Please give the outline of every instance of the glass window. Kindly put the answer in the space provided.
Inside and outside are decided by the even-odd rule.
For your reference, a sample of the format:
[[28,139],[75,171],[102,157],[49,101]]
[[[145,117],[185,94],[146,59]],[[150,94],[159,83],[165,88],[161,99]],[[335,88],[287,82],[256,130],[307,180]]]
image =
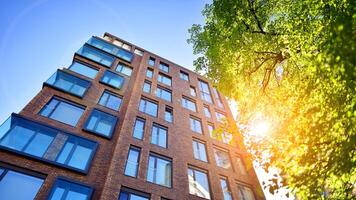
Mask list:
[[155,64],[155,59],[151,57],[150,57],[148,61],[148,63],[150,66],[154,66]]
[[117,121],[116,117],[110,114],[94,109],[91,113],[90,117],[88,118],[84,127],[85,130],[92,132],[105,137],[111,138],[113,132]]
[[104,91],[99,101],[99,105],[105,106],[106,107],[118,111],[120,107],[122,102],[122,97],[120,97],[110,92],[106,91]]
[[127,160],[125,168],[125,175],[135,177],[137,177],[139,162],[140,153],[140,149],[135,147],[130,147],[128,154]]
[[196,140],[193,140],[193,148],[194,158],[198,160],[200,160],[206,162],[207,162],[206,148],[205,144]]
[[145,193],[128,188],[122,186],[121,189],[119,197],[119,200],[148,200],[150,199],[150,195]]
[[224,108],[221,98],[221,97],[216,88],[213,88],[213,92],[215,97],[215,99],[218,105],[218,107],[223,108]]
[[189,74],[185,72],[181,71],[180,72],[180,79],[184,80],[185,81],[189,81]]
[[252,189],[246,186],[240,185],[239,184],[237,185],[238,189],[238,195],[239,199],[246,200],[255,200],[254,195]]
[[226,117],[225,114],[215,111],[215,114],[217,119],[220,123],[224,123],[226,121]]
[[23,200],[34,199],[42,185],[45,179],[25,174],[26,173],[24,173],[11,170],[0,167],[0,178],[1,176],[0,183],[0,195],[2,200]]
[[152,101],[145,99],[141,98],[139,108],[140,111],[152,116],[157,117],[158,108],[158,104]]
[[167,107],[166,105],[165,112],[165,121],[172,123],[173,121],[173,108]]
[[[121,47],[123,48],[119,48],[112,44],[98,38],[94,37],[92,37],[87,43],[106,52],[114,55],[126,61],[131,62],[133,58],[133,53],[130,52],[131,48],[128,45],[124,44]],[[127,45],[128,47],[128,48],[126,47]]]
[[144,52],[138,49],[136,49],[135,48],[134,53],[140,56],[143,56]]
[[196,106],[195,102],[194,102],[191,100],[185,97],[182,97],[182,106],[187,109],[192,110],[190,111],[196,112],[197,110],[196,111]]
[[143,87],[143,91],[147,93],[150,93],[151,91],[151,82],[147,81],[145,81]]
[[71,181],[61,178],[57,178],[51,190],[51,192],[47,200],[87,200],[91,199],[93,189],[88,186],[79,183],[75,183]]
[[53,119],[72,126],[76,126],[78,122],[84,111],[84,107],[70,103],[67,102],[56,98],[52,98],[42,109],[40,112],[40,115]]
[[190,124],[191,130],[197,133],[202,134],[202,128],[201,121],[198,119],[190,117]]
[[162,83],[169,86],[172,86],[172,82],[171,78],[165,75],[161,74],[159,74],[158,77],[158,82]]
[[215,132],[214,131],[214,126],[212,124],[208,124],[208,130],[210,137],[212,137],[214,139],[218,139],[218,138]]
[[125,65],[121,63],[119,63],[116,68],[116,71],[123,74],[127,76],[131,76],[132,72],[132,68]]
[[214,154],[217,166],[227,169],[229,169],[231,166],[230,158],[229,157],[229,153],[226,151],[225,151],[218,149],[214,148],[213,151],[214,149]]
[[151,154],[150,153],[149,159],[147,177],[147,181],[160,185],[168,187],[171,187],[171,182],[172,182],[171,178],[172,168],[172,162],[170,159],[166,158],[162,158],[162,157]]
[[226,131],[223,131],[221,136],[222,140],[222,142],[226,144],[230,144],[233,138],[233,135],[230,133]]
[[232,195],[228,185],[227,178],[223,177],[221,177],[220,180],[221,190],[222,188],[224,200],[232,200]]
[[80,49],[79,49],[77,53],[80,55],[92,60],[101,64],[105,66],[110,68],[115,59],[116,58],[112,56],[105,53],[101,51],[91,47],[87,45],[85,45]]
[[208,106],[204,106],[204,114],[207,118],[211,118],[211,114],[210,110]]
[[156,92],[156,96],[164,100],[171,102],[172,100],[172,94],[170,90],[166,89],[163,88],[158,86]]
[[57,70],[57,72],[52,75],[45,83],[61,90],[65,91],[69,93],[77,96],[82,97],[90,85],[90,82],[86,80],[77,77],[63,71]]
[[3,123],[0,128],[0,148],[14,151],[24,156],[29,155],[33,158],[72,169],[78,171],[86,173],[88,169],[93,155],[97,147],[97,143],[59,130],[51,127],[28,120],[15,114],[13,114],[10,118]]
[[201,95],[201,98],[206,101],[210,103],[212,103],[212,101],[211,97],[208,83],[205,82],[201,80],[199,80],[199,87]]
[[169,72],[169,68],[168,64],[167,64],[160,62],[159,69],[163,71],[168,73]]
[[70,70],[87,77],[93,79],[95,78],[99,70],[89,67],[88,66],[81,63],[75,61],[75,62],[71,63],[73,64],[69,67]]
[[133,131],[133,137],[141,140],[143,139],[145,126],[145,120],[140,118],[136,118],[136,119]]
[[237,156],[236,164],[239,172],[243,175],[247,175],[247,171],[243,161],[242,158],[238,157]]
[[109,71],[105,71],[105,72],[100,81],[100,82],[113,87],[119,89],[123,86],[124,81],[124,77],[121,76],[115,73]]
[[151,143],[159,146],[165,148],[167,148],[167,128],[161,126],[157,124],[153,124],[152,128],[151,137]]
[[151,78],[153,77],[153,69],[149,68],[147,68],[146,75],[146,77]]
[[93,143],[80,138],[68,138],[66,142],[63,146],[61,151],[58,155],[56,159],[57,162],[75,168],[84,170],[88,168],[88,165],[94,152],[93,148],[97,148],[93,145]]
[[190,95],[195,97],[196,95],[196,89],[192,86],[190,86]]
[[207,173],[203,171],[191,168],[188,168],[188,172],[189,188],[189,193],[193,195],[194,195],[208,199],[210,199],[209,183]]

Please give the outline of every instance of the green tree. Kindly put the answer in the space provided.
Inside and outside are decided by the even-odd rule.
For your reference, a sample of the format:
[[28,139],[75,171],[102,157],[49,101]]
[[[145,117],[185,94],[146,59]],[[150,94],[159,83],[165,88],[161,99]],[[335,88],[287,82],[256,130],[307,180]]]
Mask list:
[[[282,185],[287,185],[300,199],[349,199],[356,198],[356,60],[355,42],[356,38],[356,15],[355,0],[327,0],[323,1],[307,0],[296,1],[288,0],[216,0],[204,7],[205,25],[193,25],[189,31],[192,36],[187,41],[193,45],[194,53],[199,56],[194,63],[196,70],[210,78],[219,90],[226,96],[237,101],[239,108],[239,124],[244,125],[250,124],[258,113],[273,123],[273,129],[265,139],[250,137],[247,141],[250,152],[266,171],[272,166],[280,169],[283,180]],[[272,194],[279,186],[274,178],[268,186]],[[245,129],[241,129],[242,134],[249,131]],[[269,155],[267,159],[261,155]]]

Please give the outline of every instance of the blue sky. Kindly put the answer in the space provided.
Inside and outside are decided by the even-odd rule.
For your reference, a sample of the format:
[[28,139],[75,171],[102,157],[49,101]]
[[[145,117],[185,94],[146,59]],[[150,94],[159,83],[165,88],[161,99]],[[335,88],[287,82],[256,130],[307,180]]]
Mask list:
[[200,12],[208,1],[172,0],[161,1],[155,0],[128,1],[116,0],[73,0],[69,1],[41,0],[0,0],[0,95],[0,124],[13,112],[19,112],[40,90],[44,81],[58,68],[66,67],[71,63],[74,52],[93,35],[102,36],[104,32],[108,32],[157,54],[185,67],[193,70],[193,64],[192,46],[186,43],[189,36],[188,30],[192,24],[204,22]]

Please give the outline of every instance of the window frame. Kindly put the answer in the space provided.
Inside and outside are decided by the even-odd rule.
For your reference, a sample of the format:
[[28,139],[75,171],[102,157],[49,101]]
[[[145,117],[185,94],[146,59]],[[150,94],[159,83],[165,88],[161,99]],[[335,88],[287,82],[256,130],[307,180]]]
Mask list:
[[[86,110],[86,106],[81,105],[66,99],[61,98],[56,96],[53,96],[50,100],[46,102],[46,104],[42,107],[38,113],[38,115],[60,123],[63,124],[73,127],[75,127],[77,126],[79,122]],[[51,118],[50,115],[52,115],[61,102],[63,102],[75,107],[80,108],[83,110],[80,117],[77,120],[76,124],[74,125],[68,124],[64,122],[58,120],[54,118]],[[54,99],[58,101],[58,102],[50,113],[46,116],[41,114],[48,104]]]
[[[192,142],[193,150],[193,156],[195,160],[197,160],[207,163],[209,163],[209,160],[207,150],[207,146],[206,142],[204,142],[198,139],[194,138],[193,138]],[[201,152],[199,151],[200,147],[199,149],[199,144],[202,144],[204,146],[204,150],[205,158],[207,160],[200,159],[200,156]],[[195,149],[194,142],[198,144],[199,158],[196,157],[195,153]]]
[[[138,177],[139,167],[140,162],[141,158],[141,148],[139,147],[135,147],[137,146],[130,145],[128,151],[126,158],[125,166],[124,171],[124,175],[127,176],[131,177],[136,178]],[[128,174],[126,174],[126,169],[128,165],[130,153],[131,150],[134,151],[138,152],[137,161],[137,165],[135,171],[135,176],[132,176]]]
[[[110,91],[106,89],[105,88],[102,94],[99,99],[97,104],[104,107],[114,111],[120,111],[121,106],[123,102],[123,96],[120,95]],[[117,110],[109,107],[107,106],[106,106],[108,102],[109,99],[108,98],[105,102],[105,105],[101,104],[100,103],[100,102],[102,98],[105,93],[106,93],[112,96],[118,97],[120,100],[120,104]]]
[[[136,117],[132,131],[132,137],[139,140],[143,140],[145,134],[146,126],[146,119],[140,117]],[[137,121],[139,121],[143,122],[142,137],[140,138],[135,137],[135,129]]]
[[[150,94],[152,90],[152,82],[147,80],[145,80],[143,84],[142,91],[148,94]],[[149,85],[149,91],[145,91],[145,86],[146,84]]]
[[[158,84],[155,92],[155,96],[158,97],[158,98],[168,102],[172,102],[172,98],[173,94],[172,95],[172,90],[169,89],[159,85]],[[169,100],[162,97],[164,92],[169,93],[170,95],[170,96]],[[162,92],[157,92],[160,90]]]
[[[138,110],[143,113],[152,117],[156,117],[156,118],[158,117],[159,107],[159,103],[155,101],[150,99],[143,96],[140,99],[139,103]],[[145,110],[141,111],[140,106],[141,108],[140,104],[141,106],[141,101],[149,102],[156,105],[157,106],[156,113],[155,115],[152,115],[146,112],[144,111],[146,111],[147,103],[144,104],[144,108],[143,109]]]
[[[189,194],[195,196],[210,200],[212,195],[211,194],[211,184],[209,176],[209,171],[207,170],[202,169],[189,165],[188,166],[187,170],[188,174],[188,183],[189,187],[188,185]],[[193,171],[193,178],[192,176],[194,183],[195,186],[196,184],[195,185],[196,179],[196,174],[195,172],[197,171],[206,175],[206,179],[208,184],[208,188],[209,196],[208,198],[200,196],[199,196],[196,194],[192,194],[190,191],[190,185],[189,174],[189,170]],[[193,188],[196,190],[196,187]]]
[[[213,152],[216,166],[227,170],[233,170],[233,166],[231,156],[229,150],[225,149],[222,148],[217,146],[213,146]],[[219,165],[216,152],[219,151],[225,153],[227,156],[229,164],[229,167],[226,168],[220,165]],[[221,160],[220,158],[219,160]]]
[[[98,64],[105,67],[106,68],[111,68],[115,61],[115,56],[104,51],[98,48],[87,43],[86,43],[74,54],[89,60]],[[107,64],[102,63],[99,61],[97,61],[84,55],[83,55],[82,51],[84,51],[84,49],[88,49],[98,52],[99,54],[103,53],[102,54],[106,55],[106,56],[111,58],[112,60],[110,65],[105,65]]]
[[[198,83],[200,92],[200,96],[202,100],[208,103],[213,104],[214,104],[213,98],[211,94],[211,90],[208,82],[204,81],[200,79],[198,79]],[[201,85],[206,84],[207,88],[208,88],[208,92],[206,91],[204,91],[204,87]],[[210,101],[209,101],[204,97],[208,94],[210,97]]]
[[[58,150],[56,157],[52,160],[45,158],[37,156],[32,155],[28,153],[20,151],[1,145],[0,144],[0,149],[20,155],[29,158],[39,161],[43,163],[48,163],[52,165],[66,169],[72,170],[78,172],[82,174],[87,174],[91,166],[99,145],[96,141],[88,139],[78,135],[56,127],[37,121],[32,120],[14,113],[12,113],[10,117],[0,126],[1,127],[10,119],[15,119],[15,123],[7,130],[3,137],[8,133],[11,128],[12,131],[13,126],[19,124],[24,123],[28,123],[32,126],[34,125],[55,132],[58,136],[58,134],[62,134],[68,137],[60,150]],[[63,164],[57,161],[57,157],[58,158],[62,152],[66,143],[71,140],[75,140],[77,144],[79,140],[88,143],[92,143],[91,153],[88,158],[86,167],[83,169],[73,167],[67,164]]]
[[[150,144],[152,144],[161,148],[168,149],[168,127],[163,126],[157,123],[153,123],[151,127]],[[165,142],[165,146],[158,145],[160,144],[160,130],[162,129],[166,131],[165,139],[167,139],[163,142]],[[157,128],[157,140],[158,141],[153,141],[158,143],[153,143],[152,139],[153,140],[152,134],[153,136],[153,129],[156,128]]]
[[131,196],[132,194],[136,196],[142,197],[143,198],[147,198],[145,199],[149,200],[151,199],[151,195],[148,193],[133,189],[130,188],[125,186],[121,186],[119,194],[118,200],[121,200],[121,194],[122,192],[126,193],[127,196],[128,194],[128,199],[124,199],[127,200],[131,200]]
[[[154,73],[154,69],[153,69],[149,67],[146,69],[146,72],[145,77],[151,79],[153,79]],[[152,74],[150,75],[152,76],[148,76],[148,73]]]
[[[172,77],[169,76],[165,74],[160,72],[158,75],[157,81],[160,83],[161,83],[170,87],[172,87],[173,84]],[[164,78],[170,80],[170,84],[168,84],[164,82]]]
[[[166,105],[165,107],[164,120],[169,123],[173,123],[174,122],[173,109],[172,107]],[[165,120],[167,119],[166,116],[168,112],[166,111],[169,110],[170,110],[171,116],[170,114],[171,118],[171,121]]]
[[[92,66],[87,63],[83,62],[79,60],[73,60],[71,64],[67,69],[76,74],[83,76],[92,80],[94,80],[98,75],[100,71],[100,69]],[[90,68],[97,71],[97,72],[94,77],[90,77],[86,75],[82,74],[71,69],[74,63],[77,63],[84,66],[88,68]]]
[[[189,119],[190,129],[192,132],[202,135],[204,135],[202,120],[194,116],[190,115]],[[192,124],[191,120],[194,120],[200,122],[200,128],[201,132],[198,132],[192,129]]]
[[[147,62],[148,65],[154,67],[156,63],[156,59],[150,56]],[[150,61],[153,61],[153,65],[150,64]]]
[[170,69],[169,65],[161,61],[159,63],[159,70],[165,72],[165,73],[169,73]]
[[[111,114],[103,111],[96,108],[94,108],[90,113],[87,118],[84,124],[82,129],[87,132],[92,133],[97,136],[100,136],[105,138],[110,139],[112,138],[113,134],[115,131],[117,124],[119,120],[119,118],[118,117]],[[102,133],[100,133],[95,130],[88,129],[87,127],[89,123],[92,116],[95,112],[102,113],[106,114],[104,115],[109,115],[115,119],[115,121],[112,127],[111,128],[109,135],[105,135]],[[96,129],[101,118],[98,119],[100,120],[96,123],[95,124],[94,129]]]
[[[51,200],[51,198],[52,198],[56,188],[57,188],[60,183],[58,182],[64,182],[77,186],[88,189],[89,191],[87,194],[87,200],[93,199],[92,198],[94,191],[94,187],[85,183],[80,182],[76,180],[71,179],[63,176],[57,176],[53,184],[47,197],[47,200]],[[68,185],[66,185],[65,190],[62,196],[68,194],[68,191],[70,191],[70,186]]]
[[[122,62],[120,62],[116,65],[115,70],[115,72],[119,73],[127,77],[131,77],[131,76],[133,72],[133,68],[130,66]],[[122,72],[124,68],[127,68],[131,70],[129,75]],[[123,66],[121,68],[121,71],[118,71],[119,66]]]
[[[86,94],[90,88],[92,84],[91,82],[85,79],[79,77],[65,70],[58,69],[55,73],[50,76],[43,84],[43,86],[47,86],[54,89],[58,90],[67,94],[72,95],[76,97],[83,98]],[[80,95],[70,91],[76,84],[72,82],[71,81],[72,86],[71,87],[68,91],[64,89],[53,84],[48,83],[49,80],[55,75],[60,76],[61,73],[66,74],[66,75],[71,76],[75,79],[80,79],[80,81],[86,82],[87,86],[84,91],[82,95]]]
[[[196,106],[196,101],[188,97],[184,96],[182,96],[181,104],[183,108],[184,108],[192,112],[196,112],[194,113],[198,112],[197,105]],[[194,104],[194,110],[190,109],[190,102],[193,106]]]
[[[190,80],[189,73],[187,73],[181,70],[180,72],[180,76],[179,76],[181,80],[185,81],[190,82]],[[187,77],[187,79],[186,79],[182,77]]]
[[[104,85],[108,86],[112,88],[120,90],[122,89],[124,84],[125,84],[125,77],[114,72],[109,70],[105,70],[100,79],[99,82]],[[117,76],[121,78],[122,78],[122,80],[119,86],[117,87],[113,85],[112,85],[109,83],[104,82],[103,80],[106,74],[112,74]],[[111,78],[110,80],[112,80]]]
[[[148,156],[146,179],[147,182],[155,184],[161,186],[169,188],[172,188],[173,186],[173,159],[168,157],[157,154],[153,152],[150,152]],[[161,184],[154,182],[156,181],[157,173],[157,167],[158,159],[166,161],[170,163],[170,181],[169,186],[165,185],[161,185]],[[148,172],[150,168],[149,167],[150,157],[152,157],[155,159],[153,164],[155,168],[154,169],[153,181],[152,182],[148,180],[148,178],[149,172]]]

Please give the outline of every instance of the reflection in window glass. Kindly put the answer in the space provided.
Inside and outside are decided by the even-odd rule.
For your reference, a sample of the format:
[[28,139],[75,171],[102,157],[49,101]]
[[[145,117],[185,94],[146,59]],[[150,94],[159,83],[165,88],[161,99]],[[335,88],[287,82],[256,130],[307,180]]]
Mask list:
[[130,148],[128,154],[127,160],[125,168],[125,170],[124,174],[128,176],[137,177],[138,168],[139,164],[140,150],[139,148],[131,147]]
[[2,200],[23,200],[34,199],[38,192],[44,181],[44,179],[18,172],[7,169],[7,171],[6,172],[4,168],[0,168],[0,175],[2,175],[2,178],[0,180],[0,195]]
[[93,79],[95,78],[98,72],[98,70],[87,66],[81,63],[77,62],[73,62],[71,66],[69,68],[70,70],[87,77]]
[[188,172],[189,188],[189,193],[193,195],[194,195],[208,199],[210,199],[209,183],[207,173],[206,173],[202,171],[191,168],[188,168]]
[[122,98],[114,94],[107,91],[104,91],[104,92],[99,101],[99,104],[108,108],[115,110],[119,110],[120,107],[122,102]]
[[91,199],[92,189],[88,186],[77,183],[72,182],[68,180],[65,180],[61,178],[58,178],[55,182],[48,199],[51,200],[87,200]]
[[165,148],[167,148],[167,128],[165,128],[156,124],[153,124],[152,128],[151,137],[151,143],[159,146]]
[[172,179],[171,181],[172,165],[171,160],[165,159],[162,158],[151,154],[149,157],[148,171],[147,174],[147,181],[160,185],[168,187],[172,187],[171,186]]
[[104,75],[103,76],[100,81],[100,82],[111,86],[120,90],[123,85],[124,81],[124,77],[121,76],[115,73],[109,71],[105,71]]
[[132,72],[132,68],[125,65],[121,63],[119,63],[116,68],[116,71],[125,75],[130,76],[131,76]]
[[159,106],[155,103],[146,99],[141,99],[140,102],[139,109],[140,111],[152,116],[157,117],[158,107]]
[[197,133],[202,134],[202,128],[201,121],[197,119],[190,117],[190,124],[191,130]]
[[214,154],[217,166],[227,169],[229,169],[231,166],[230,158],[229,157],[229,153],[225,151],[214,148]]
[[100,135],[108,137],[111,137],[115,127],[117,120],[118,119],[114,116],[110,114],[94,109],[91,114],[86,123],[84,129],[88,131],[93,132]]
[[52,98],[51,101],[46,104],[40,112],[40,115],[53,119],[72,126],[76,126],[78,122],[84,111],[84,108],[81,106],[66,102],[56,98]]
[[145,124],[145,120],[140,118],[136,118],[136,119],[133,131],[133,137],[141,140],[143,139]]

